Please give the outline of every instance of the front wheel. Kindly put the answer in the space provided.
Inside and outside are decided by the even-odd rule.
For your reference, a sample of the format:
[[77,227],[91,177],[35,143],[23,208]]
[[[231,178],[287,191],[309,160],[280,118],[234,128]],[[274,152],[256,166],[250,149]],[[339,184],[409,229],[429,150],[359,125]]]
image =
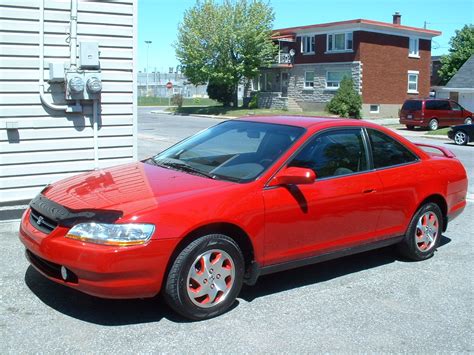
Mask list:
[[439,123],[437,119],[432,119],[429,123],[429,130],[434,131],[438,129],[439,125]]
[[438,205],[433,203],[429,203],[424,205],[416,212],[411,221],[403,241],[399,243],[398,248],[402,255],[411,260],[419,261],[427,259],[433,256],[434,252],[439,245],[443,228],[443,224],[442,213]]
[[234,240],[224,235],[212,234],[197,239],[184,248],[175,260],[169,272],[164,293],[165,299],[171,308],[183,316],[193,320],[199,320],[211,318],[221,314],[228,310],[234,302],[242,286],[244,270],[244,260],[240,249]]
[[472,124],[472,118],[471,117],[467,117],[464,121],[464,124]]
[[468,142],[468,138],[467,134],[464,131],[460,130],[456,132],[454,136],[454,140],[455,144],[460,145],[466,145]]

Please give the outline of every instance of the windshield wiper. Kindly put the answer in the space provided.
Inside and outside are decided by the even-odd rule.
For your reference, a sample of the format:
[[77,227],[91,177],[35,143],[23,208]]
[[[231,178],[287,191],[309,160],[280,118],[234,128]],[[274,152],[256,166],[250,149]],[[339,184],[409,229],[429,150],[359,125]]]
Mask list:
[[205,172],[195,168],[185,162],[175,159],[165,159],[157,161],[153,159],[152,159],[155,164],[166,168],[170,168],[178,170],[196,174],[202,176],[212,179],[216,179],[216,176]]

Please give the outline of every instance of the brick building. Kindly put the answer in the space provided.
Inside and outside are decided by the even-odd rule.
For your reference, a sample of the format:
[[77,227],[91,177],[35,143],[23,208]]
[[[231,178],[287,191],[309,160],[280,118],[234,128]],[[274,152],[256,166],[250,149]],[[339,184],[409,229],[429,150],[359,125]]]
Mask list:
[[442,32],[401,25],[401,15],[395,12],[392,23],[388,23],[361,19],[280,29],[275,30],[273,40],[279,44],[280,52],[271,68],[263,69],[259,81],[253,86],[260,91],[259,105],[265,107],[311,110],[322,110],[337,90],[344,75],[352,77],[356,89],[361,94],[363,102],[363,116],[397,116],[400,105],[408,98],[429,97],[430,85],[431,39]]

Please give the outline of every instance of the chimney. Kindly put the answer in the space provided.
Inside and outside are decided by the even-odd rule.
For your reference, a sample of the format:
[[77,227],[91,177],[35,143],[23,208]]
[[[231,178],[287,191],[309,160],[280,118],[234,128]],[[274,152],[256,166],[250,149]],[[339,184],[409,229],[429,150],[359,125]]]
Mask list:
[[401,14],[399,12],[395,12],[393,15],[393,24],[397,25],[401,25]]

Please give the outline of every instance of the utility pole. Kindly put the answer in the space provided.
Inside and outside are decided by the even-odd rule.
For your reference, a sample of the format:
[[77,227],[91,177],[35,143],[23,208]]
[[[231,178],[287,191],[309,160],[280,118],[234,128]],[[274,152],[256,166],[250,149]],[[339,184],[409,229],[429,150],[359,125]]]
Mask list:
[[147,58],[146,75],[146,95],[148,98],[149,82],[148,76],[149,66],[149,47],[152,42],[153,41],[147,40],[145,42],[147,46]]

